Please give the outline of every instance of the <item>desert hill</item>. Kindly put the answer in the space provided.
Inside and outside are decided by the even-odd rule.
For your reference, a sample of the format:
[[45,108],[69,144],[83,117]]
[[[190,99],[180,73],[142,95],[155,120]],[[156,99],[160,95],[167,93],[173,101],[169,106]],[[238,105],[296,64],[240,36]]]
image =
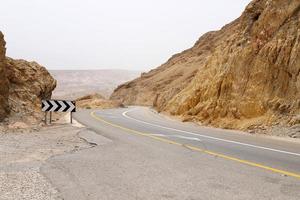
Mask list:
[[111,99],[119,100],[126,104],[133,104],[153,106],[158,110],[181,116],[187,120],[192,120],[219,127],[227,128],[244,129],[262,126],[272,126],[278,124],[291,126],[300,122],[298,116],[300,108],[300,0],[254,0],[246,8],[240,17],[218,31],[209,32],[201,37],[193,47],[170,58],[166,63],[134,80],[119,86],[112,95]]
[[88,95],[94,93],[99,93],[105,97],[109,97],[115,88],[120,84],[128,81],[139,76],[140,72],[136,71],[122,70],[50,70],[50,72],[57,81],[57,88],[54,90],[53,95],[54,98],[63,99],[76,99],[82,96]]

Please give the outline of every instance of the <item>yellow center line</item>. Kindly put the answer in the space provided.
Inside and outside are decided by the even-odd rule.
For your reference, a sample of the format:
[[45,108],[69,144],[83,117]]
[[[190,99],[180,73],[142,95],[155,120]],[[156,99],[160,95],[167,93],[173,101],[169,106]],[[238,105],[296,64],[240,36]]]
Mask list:
[[90,113],[93,118],[97,120],[112,126],[123,130],[129,133],[131,133],[151,138],[162,142],[171,144],[179,146],[183,146],[192,150],[208,154],[213,156],[217,156],[221,158],[233,161],[244,164],[250,166],[259,168],[263,169],[277,173],[300,179],[300,174],[295,173],[287,171],[274,168],[260,164],[253,162],[241,159],[215,152],[206,150],[196,147],[189,145],[182,144],[175,141],[174,141],[145,133],[135,130],[118,125],[105,120],[99,116],[95,115],[95,111],[94,111]]

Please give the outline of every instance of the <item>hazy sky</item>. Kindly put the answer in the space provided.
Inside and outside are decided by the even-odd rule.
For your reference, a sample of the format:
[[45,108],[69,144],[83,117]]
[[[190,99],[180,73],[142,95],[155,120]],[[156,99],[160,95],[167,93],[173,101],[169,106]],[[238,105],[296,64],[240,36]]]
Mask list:
[[0,29],[5,35],[7,43],[7,55],[14,58],[20,58],[36,61],[50,69],[104,69],[113,68],[139,70],[144,71],[158,66],[163,63],[172,55],[192,46],[203,33],[220,28],[240,15],[250,0],[129,0],[8,0],[3,0],[1,4]]

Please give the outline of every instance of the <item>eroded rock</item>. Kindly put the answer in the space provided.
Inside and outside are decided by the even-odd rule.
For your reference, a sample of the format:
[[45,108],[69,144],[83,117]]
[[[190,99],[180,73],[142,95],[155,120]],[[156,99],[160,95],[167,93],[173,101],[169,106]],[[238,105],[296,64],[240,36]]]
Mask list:
[[56,82],[46,69],[35,62],[28,62],[24,60],[17,60],[9,58],[5,56],[5,42],[2,33],[0,33],[0,122],[9,117],[12,123],[19,121],[35,124],[38,124],[41,119],[41,100],[51,98],[51,95],[56,86]]
[[120,100],[126,104],[135,104],[155,106],[160,111],[165,111],[175,115],[189,116],[191,120],[199,121],[216,126],[227,128],[245,129],[255,126],[271,126],[278,123],[287,124],[295,114],[299,113],[300,77],[300,0],[287,1],[283,0],[254,0],[247,7],[240,17],[220,30],[208,33],[201,37],[192,48],[174,56],[166,63],[156,69],[149,72],[137,79],[120,86],[116,89],[111,98]]
[[6,70],[5,55],[6,51],[4,37],[2,33],[0,31],[0,121],[2,121],[8,116],[9,112],[8,97],[8,93],[9,87],[7,78],[6,74],[7,74]]

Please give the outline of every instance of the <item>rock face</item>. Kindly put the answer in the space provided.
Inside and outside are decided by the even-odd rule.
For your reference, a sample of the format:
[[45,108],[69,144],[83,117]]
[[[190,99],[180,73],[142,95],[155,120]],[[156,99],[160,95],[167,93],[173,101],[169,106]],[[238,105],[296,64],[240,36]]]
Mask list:
[[246,8],[241,17],[217,31],[208,33],[201,37],[192,48],[174,56],[161,66],[143,75],[139,78],[118,87],[110,98],[120,100],[126,104],[137,104],[153,106],[160,111],[165,111],[175,115],[180,115],[189,120],[194,120],[220,127],[228,128],[245,129],[255,126],[269,126],[280,123],[293,125],[295,122],[294,118],[300,110],[300,0],[254,0]]
[[8,93],[9,87],[7,78],[6,74],[5,52],[6,53],[4,37],[2,33],[0,31],[0,121],[4,120],[8,115],[9,114],[8,97]]
[[9,58],[6,59],[7,67],[7,75],[9,82],[9,102],[11,113],[14,117],[22,117],[25,115],[27,115],[33,119],[39,119],[41,114],[41,99],[50,99],[52,92],[56,86],[56,82],[49,73],[44,67],[35,62],[28,62],[24,60],[16,60]]
[[4,40],[2,39],[0,43],[2,47],[0,53],[1,53],[0,72],[1,79],[0,80],[0,121],[9,116],[12,120],[12,118],[18,121],[30,122],[34,123],[41,118],[40,103],[41,99],[47,99],[51,98],[52,91],[56,88],[56,82],[44,67],[41,66],[35,62],[28,62],[24,60],[16,60],[6,57],[5,56]]

